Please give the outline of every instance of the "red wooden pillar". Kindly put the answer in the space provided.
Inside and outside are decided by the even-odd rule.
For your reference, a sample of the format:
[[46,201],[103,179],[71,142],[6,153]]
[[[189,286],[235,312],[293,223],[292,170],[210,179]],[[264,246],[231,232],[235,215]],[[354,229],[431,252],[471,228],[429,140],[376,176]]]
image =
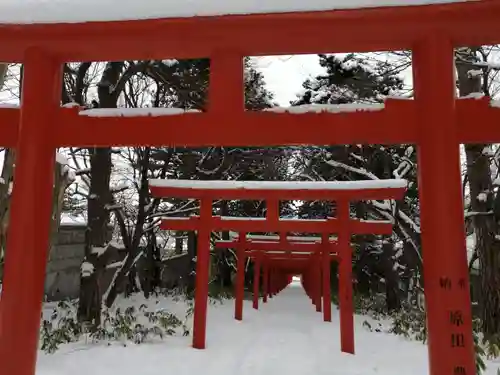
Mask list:
[[277,267],[275,270],[275,295],[276,295],[280,292],[281,286],[281,272]]
[[314,294],[315,298],[316,312],[322,312],[322,271],[321,254],[318,252],[315,256],[313,275],[314,285]]
[[[310,263],[312,264],[308,267],[307,272],[308,273],[304,274],[304,278],[306,278],[308,290],[308,295],[311,300],[311,302],[314,306],[316,301],[316,300],[314,295],[312,283],[312,272],[313,262]],[[307,279],[306,277],[307,275]]]
[[282,275],[281,270],[277,268],[276,271],[275,275],[276,285],[276,289],[275,293],[276,295],[281,291],[282,287]]
[[193,322],[193,347],[197,349],[205,349],[206,345],[206,330],[207,316],[208,294],[209,275],[210,253],[211,222],[212,214],[212,199],[202,199],[200,203],[200,225],[198,229],[197,248],[196,279],[195,300]]
[[274,267],[270,267],[269,270],[269,298],[273,298],[274,294],[274,271],[275,273]]
[[270,283],[271,287],[271,295],[273,298],[276,294],[276,289],[277,291],[276,284],[276,268],[274,267],[272,268],[271,269]]
[[304,274],[304,282],[307,282],[307,289],[308,295],[311,300],[312,304],[315,305],[316,301],[313,289],[313,287],[312,282],[313,284],[312,274],[314,267],[314,263],[312,260],[309,266]]
[[260,285],[261,263],[261,256],[259,252],[254,259],[254,269],[253,290],[253,307],[254,309],[258,309],[260,293]]
[[279,287],[278,292],[279,292],[283,291],[286,285],[287,280],[286,276],[287,275],[282,272],[284,271],[280,271],[279,276]]
[[209,113],[215,115],[238,114],[243,113],[245,108],[243,64],[243,56],[234,51],[224,51],[218,50],[211,56],[210,65],[209,90]]
[[301,285],[304,290],[304,291],[309,298],[309,293],[308,293],[306,284],[305,279],[305,272],[307,271],[304,271],[301,276],[300,281]]
[[314,305],[314,300],[311,293],[310,288],[310,271],[311,265],[308,265],[308,266],[304,271],[301,276],[301,284],[306,294],[311,300]]
[[[271,223],[275,223],[279,222],[280,216],[280,204],[279,200],[273,199],[267,199],[266,202],[266,217],[267,221]],[[276,282],[275,275],[276,271],[274,267],[270,267],[269,270],[269,277],[268,275],[269,282],[268,286],[269,290],[269,298],[271,298],[275,295],[276,291]],[[283,237],[283,236],[280,232],[280,241]],[[286,239],[286,233],[285,237]]]
[[332,316],[331,298],[330,265],[330,257],[329,234],[324,232],[322,235],[322,257],[321,261],[322,265],[322,285],[323,307],[323,318],[325,322],[331,322]]
[[315,255],[312,255],[311,258],[310,263],[307,269],[307,275],[306,273],[308,285],[309,296],[311,299],[312,304],[315,305],[316,303],[316,298],[314,288],[314,283],[315,263]]
[[277,295],[279,293],[280,289],[280,274],[278,269],[275,269],[274,277],[275,279],[275,293],[273,294]]
[[243,307],[244,291],[245,277],[246,243],[246,233],[240,232],[238,239],[239,241],[237,251],[237,272],[235,289],[235,311],[234,313],[235,319],[241,321],[243,317]]
[[269,289],[269,264],[268,260],[265,256],[263,259],[263,303],[267,303],[268,299]]
[[337,217],[340,227],[338,235],[338,246],[340,258],[339,267],[339,296],[340,314],[341,336],[341,351],[347,353],[354,354],[354,327],[352,285],[352,252],[350,244],[351,239],[351,235],[349,227],[350,215],[350,205],[348,201],[337,201]]
[[3,280],[0,350],[0,374],[33,375],[35,372],[43,291],[47,257],[50,242],[49,238],[52,207],[52,198],[55,155],[55,149],[51,142],[54,134],[53,127],[60,104],[60,96],[62,65],[43,51],[36,48],[30,48],[25,52],[19,136],[16,152],[15,184],[12,196],[10,219],[8,231],[5,271]]
[[451,41],[440,35],[433,34],[416,45],[413,51],[414,67],[414,84],[420,132],[418,150],[418,160],[421,232],[424,266],[424,279],[427,314],[430,375],[455,374],[475,374],[475,357],[472,330],[471,305],[465,239],[459,148],[455,118],[455,100],[454,51]]
[[281,271],[278,269],[276,269],[275,274],[275,284],[276,282],[275,291],[275,295],[279,293],[281,288]]

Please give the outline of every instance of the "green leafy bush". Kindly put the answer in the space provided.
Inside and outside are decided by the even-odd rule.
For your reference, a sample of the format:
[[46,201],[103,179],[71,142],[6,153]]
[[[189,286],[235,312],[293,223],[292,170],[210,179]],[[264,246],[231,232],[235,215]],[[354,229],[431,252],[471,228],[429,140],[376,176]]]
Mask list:
[[53,310],[50,318],[42,321],[40,335],[41,349],[47,353],[53,353],[63,344],[79,341],[84,338],[93,342],[106,341],[121,341],[125,346],[128,341],[140,344],[156,337],[161,339],[174,335],[180,331],[185,336],[189,335],[189,330],[186,321],[190,315],[188,311],[183,322],[177,316],[165,310],[149,311],[145,303],[138,308],[130,307],[123,309],[110,310],[104,309],[102,315],[102,322],[99,328],[91,330],[77,320],[76,309],[76,302],[60,302]]

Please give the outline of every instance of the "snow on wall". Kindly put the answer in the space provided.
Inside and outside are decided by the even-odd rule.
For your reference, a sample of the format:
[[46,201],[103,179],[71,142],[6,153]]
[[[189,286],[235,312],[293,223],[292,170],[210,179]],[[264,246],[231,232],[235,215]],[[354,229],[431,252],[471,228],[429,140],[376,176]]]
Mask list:
[[216,189],[248,189],[271,190],[281,189],[288,190],[321,190],[325,189],[330,190],[344,190],[367,189],[396,188],[407,188],[407,181],[403,179],[370,180],[362,181],[267,181],[226,181],[214,180],[210,181],[190,180],[156,179],[151,179],[149,182],[150,186],[176,188],[207,189],[207,190]]
[[[187,110],[180,108],[98,108],[79,112],[79,116],[98,117],[145,117],[150,116],[154,117],[180,115],[188,113],[198,113],[201,111],[195,110]],[[364,111],[379,111],[385,108],[385,104],[358,104],[339,104],[334,105],[326,104],[322,105],[318,104],[304,105],[289,107],[275,107],[264,109],[267,112],[296,114],[307,113],[340,113]]]
[[316,11],[394,6],[407,6],[463,2],[468,0],[311,0],[307,1],[299,0],[240,0],[236,1],[220,0],[186,0],[182,1],[162,0],[125,1],[121,0],[88,0],[84,1],[72,0],[1,0],[0,5],[0,23],[7,24],[58,23],[67,23],[120,20],[130,20],[181,17],[206,16],[238,14],[276,13],[310,11]]
[[61,215],[60,225],[67,226],[86,226],[87,224],[86,218],[80,215],[79,216],[75,216],[68,213],[63,212]]

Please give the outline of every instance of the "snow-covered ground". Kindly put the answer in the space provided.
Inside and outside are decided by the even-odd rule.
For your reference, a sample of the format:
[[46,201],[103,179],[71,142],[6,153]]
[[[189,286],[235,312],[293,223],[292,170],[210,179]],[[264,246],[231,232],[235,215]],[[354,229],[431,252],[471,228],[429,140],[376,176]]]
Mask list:
[[[164,374],[187,375],[197,374],[214,375],[280,375],[327,375],[420,375],[428,373],[427,364],[427,349],[425,345],[390,334],[370,332],[363,327],[363,322],[371,319],[360,316],[356,316],[356,356],[340,353],[338,312],[334,309],[332,323],[322,323],[321,315],[315,311],[298,282],[294,281],[291,286],[256,311],[251,308],[251,302],[246,302],[243,323],[233,320],[233,303],[211,306],[209,312],[207,350],[201,351],[190,348],[191,337],[171,337],[153,344],[103,345],[76,344],[63,347],[53,355],[40,354],[36,375],[157,375]],[[500,363],[490,365],[485,375],[495,375]],[[131,300],[129,304],[142,302]]]

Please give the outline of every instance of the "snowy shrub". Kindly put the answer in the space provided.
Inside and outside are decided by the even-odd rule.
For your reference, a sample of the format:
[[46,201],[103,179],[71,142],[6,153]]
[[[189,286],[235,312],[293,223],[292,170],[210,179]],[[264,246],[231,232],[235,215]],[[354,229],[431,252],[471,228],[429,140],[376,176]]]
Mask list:
[[380,293],[378,294],[374,294],[369,297],[363,296],[355,293],[353,300],[355,313],[363,315],[367,315],[376,319],[380,319],[388,316],[388,312],[387,312],[385,295]]
[[186,322],[191,313],[188,309],[184,322],[180,320],[176,315],[164,310],[149,311],[147,305],[143,304],[137,309],[133,307],[111,310],[103,309],[101,326],[91,331],[83,324],[78,322],[76,312],[77,302],[60,302],[53,311],[49,319],[43,320],[40,333],[41,349],[47,353],[54,353],[60,345],[77,341],[83,338],[92,342],[107,341],[118,341],[125,345],[127,341],[139,344],[155,338],[161,339],[177,334],[180,330],[184,336],[190,335]]
[[124,310],[118,308],[112,313],[108,310],[104,310],[101,326],[94,332],[90,333],[90,338],[94,341],[108,340],[109,341],[118,341],[122,342],[131,341],[137,344],[140,344],[154,337],[158,337],[162,339],[167,336],[171,336],[177,333],[177,329],[181,327],[185,333],[187,329],[184,323],[173,314],[163,310],[152,312],[147,310],[147,306],[142,304],[137,311],[135,307],[129,307]]
[[40,349],[50,354],[51,353],[55,352],[61,344],[72,342],[76,341],[82,335],[83,329],[82,325],[76,321],[76,303],[66,302],[63,301],[58,303],[57,307],[53,309],[50,317],[47,321],[45,318],[42,322],[40,335],[41,345]]
[[401,310],[392,314],[392,324],[388,332],[414,339],[426,343],[427,337],[426,316],[425,312],[412,306],[406,305],[406,304],[402,306]]
[[[397,313],[393,314],[392,319],[393,317],[392,325],[389,332],[426,343],[427,339],[426,314],[425,312],[412,306],[406,306]],[[491,347],[491,344],[485,342],[481,342],[480,336],[480,320],[476,318],[473,322],[473,335],[476,358],[476,374],[481,375],[486,368],[485,360],[495,349]],[[491,356],[498,357],[498,352],[497,352]]]
[[[233,288],[224,288],[214,283],[210,283],[209,286],[209,291],[208,291],[210,303],[214,304],[218,303],[222,303],[226,300],[234,299],[234,292]],[[175,289],[164,290],[162,293],[167,296],[174,298],[174,300],[179,301],[181,300],[186,301],[194,300],[195,296],[195,290],[189,292],[184,288],[173,288]]]
[[222,304],[225,300],[229,300],[234,299],[234,289],[232,288],[225,288],[218,286],[217,287],[214,283],[210,283],[212,284],[209,284],[209,298],[211,303],[214,304],[218,303]]

